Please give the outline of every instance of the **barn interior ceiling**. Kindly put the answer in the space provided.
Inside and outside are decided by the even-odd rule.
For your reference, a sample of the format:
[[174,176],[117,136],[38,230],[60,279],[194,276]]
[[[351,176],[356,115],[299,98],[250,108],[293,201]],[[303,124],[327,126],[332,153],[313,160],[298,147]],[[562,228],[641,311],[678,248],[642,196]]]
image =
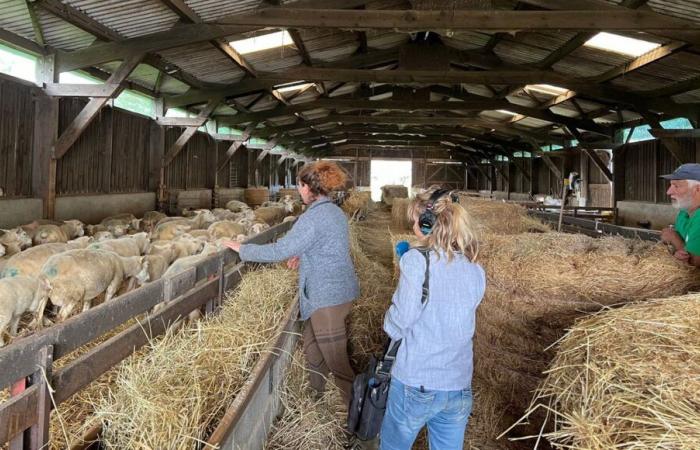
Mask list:
[[[186,127],[183,136],[213,118],[220,125],[245,130],[243,135],[263,138],[301,154],[316,156],[344,155],[352,149],[438,149],[468,163],[529,152],[538,155],[544,145],[559,145],[594,154],[591,149],[615,147],[615,131],[647,123],[671,148],[673,133],[664,133],[660,121],[685,116],[697,127],[700,97],[700,8],[685,0],[392,0],[370,1],[336,0],[234,0],[216,3],[206,0],[11,0],[0,3],[0,40],[50,58],[54,77],[42,86],[48,94],[91,97],[94,110],[128,86],[163,100],[162,116],[167,108],[185,108],[197,114],[188,118],[158,117],[160,124]],[[105,80],[105,85],[83,86],[52,83],[60,72],[81,70]],[[74,135],[60,136],[56,149],[59,156],[69,148]],[[177,148],[169,150],[166,160],[177,154]]]

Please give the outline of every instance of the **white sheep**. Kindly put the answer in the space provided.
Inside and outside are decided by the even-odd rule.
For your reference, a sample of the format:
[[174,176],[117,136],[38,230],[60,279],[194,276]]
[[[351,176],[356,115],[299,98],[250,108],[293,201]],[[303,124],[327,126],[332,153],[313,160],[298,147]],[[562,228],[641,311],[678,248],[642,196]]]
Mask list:
[[[16,277],[0,279],[0,348],[7,344],[6,336],[13,337],[17,336],[18,326],[23,314],[29,312],[36,313],[38,309],[40,301],[38,293],[39,282],[36,278],[30,277]],[[42,317],[37,315],[33,323],[40,323]]]
[[106,302],[113,298],[125,279],[132,278],[141,285],[148,281],[148,262],[142,257],[122,257],[113,252],[89,249],[68,251],[51,256],[42,267],[40,276],[42,296],[38,314],[42,315],[48,301],[61,308],[57,317],[60,322],[71,316],[81,304],[83,312],[90,308],[94,298],[104,293]]

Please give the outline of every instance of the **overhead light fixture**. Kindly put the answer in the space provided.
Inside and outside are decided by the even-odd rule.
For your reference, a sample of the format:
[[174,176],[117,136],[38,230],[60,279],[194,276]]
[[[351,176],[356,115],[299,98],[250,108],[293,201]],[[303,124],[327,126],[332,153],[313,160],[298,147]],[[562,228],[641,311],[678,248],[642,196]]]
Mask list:
[[661,46],[661,44],[656,43],[606,32],[600,32],[587,41],[584,46],[626,55],[636,57],[640,56],[648,52]]
[[235,49],[241,55],[285,46],[294,44],[293,40],[287,31],[281,31],[230,42],[229,45]]
[[498,109],[500,110],[495,110],[498,112],[504,114],[513,116],[517,116],[518,114],[511,111],[506,110],[502,109]]
[[538,92],[556,96],[560,95],[568,91],[568,89],[552,85],[546,84],[536,84],[534,85],[529,85],[525,86],[525,90]]

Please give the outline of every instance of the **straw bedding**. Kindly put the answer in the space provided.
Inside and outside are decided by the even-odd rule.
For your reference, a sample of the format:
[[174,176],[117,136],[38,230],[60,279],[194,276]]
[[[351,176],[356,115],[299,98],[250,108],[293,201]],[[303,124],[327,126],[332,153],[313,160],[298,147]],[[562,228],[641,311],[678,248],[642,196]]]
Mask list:
[[295,273],[284,269],[272,268],[247,273],[234,292],[229,294],[219,314],[210,320],[193,323],[177,333],[169,333],[152,345],[147,355],[123,365],[107,397],[98,403],[96,414],[104,426],[103,443],[107,449],[143,448],[172,449],[190,449],[198,442],[206,439],[230,402],[240,390],[260,356],[268,350],[269,342],[276,338],[276,331],[285,311],[295,294]]
[[556,448],[601,450],[614,448],[635,449],[700,449],[700,325],[700,295],[695,294],[626,305],[622,308],[602,312],[575,325],[558,345],[558,351],[535,398],[533,409],[547,409],[554,418],[554,429],[545,436]]
[[344,449],[347,443],[347,439],[343,430],[347,413],[347,409],[343,404],[339,389],[329,380],[324,395],[320,398],[315,398],[312,394],[312,390],[308,382],[309,376],[304,367],[304,358],[303,351],[300,345],[292,358],[292,362],[283,385],[280,391],[280,398],[284,410],[270,432],[265,448],[269,450],[310,450],[314,449],[335,450]]

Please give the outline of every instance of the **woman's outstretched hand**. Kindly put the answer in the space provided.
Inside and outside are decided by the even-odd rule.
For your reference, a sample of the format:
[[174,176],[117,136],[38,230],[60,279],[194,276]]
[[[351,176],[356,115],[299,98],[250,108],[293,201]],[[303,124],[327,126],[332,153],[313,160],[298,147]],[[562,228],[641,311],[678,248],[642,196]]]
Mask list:
[[222,242],[222,245],[236,252],[240,252],[241,244],[240,242],[227,240]]
[[298,269],[299,265],[299,257],[297,256],[295,256],[287,260],[287,267],[290,269],[294,270]]

